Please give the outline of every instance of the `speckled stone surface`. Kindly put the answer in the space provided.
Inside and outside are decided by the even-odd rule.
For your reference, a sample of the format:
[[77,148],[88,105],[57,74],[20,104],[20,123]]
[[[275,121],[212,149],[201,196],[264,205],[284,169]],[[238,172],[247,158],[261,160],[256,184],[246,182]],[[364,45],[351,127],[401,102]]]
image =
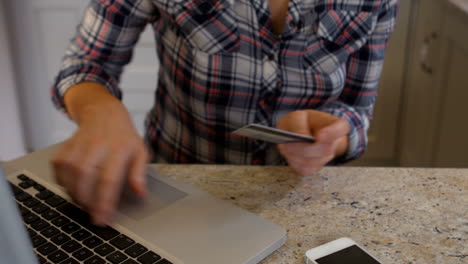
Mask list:
[[262,263],[304,263],[304,254],[309,249],[340,237],[350,237],[362,245],[383,262],[387,264],[457,264],[468,263],[468,169],[419,169],[346,167],[326,168],[313,176],[301,177],[294,174],[286,167],[270,167],[199,165],[153,165],[157,170],[175,179],[192,184],[218,197],[229,201],[284,227],[289,232],[286,244],[276,252],[265,259]]

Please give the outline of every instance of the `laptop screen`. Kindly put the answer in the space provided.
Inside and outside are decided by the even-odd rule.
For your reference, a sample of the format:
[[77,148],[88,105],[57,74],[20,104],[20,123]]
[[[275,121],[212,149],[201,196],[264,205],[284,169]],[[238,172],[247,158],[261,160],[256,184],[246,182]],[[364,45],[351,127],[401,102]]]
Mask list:
[[2,263],[38,263],[34,255],[30,241],[27,236],[25,229],[16,206],[13,199],[13,195],[7,182],[0,163],[0,239],[0,254]]

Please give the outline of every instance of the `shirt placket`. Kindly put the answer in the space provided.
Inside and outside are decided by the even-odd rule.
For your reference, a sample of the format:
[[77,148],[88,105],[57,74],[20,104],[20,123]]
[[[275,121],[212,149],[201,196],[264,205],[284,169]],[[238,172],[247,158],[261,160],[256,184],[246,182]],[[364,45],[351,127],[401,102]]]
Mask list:
[[[262,86],[259,94],[259,98],[255,118],[255,122],[269,126],[277,125],[273,123],[273,114],[275,110],[277,102],[283,88],[283,79],[280,62],[281,42],[282,38],[294,33],[297,29],[296,25],[299,18],[299,13],[297,7],[297,1],[291,0],[284,32],[281,37],[274,34],[272,28],[259,24],[263,31],[260,31],[260,38],[262,45],[262,56],[261,70]],[[254,141],[255,150],[253,156],[252,164],[263,164],[265,160],[267,150],[269,145],[263,141]],[[258,12],[260,21],[272,21],[260,16],[269,16],[268,7],[264,2],[253,1],[257,4],[257,8],[263,9]]]

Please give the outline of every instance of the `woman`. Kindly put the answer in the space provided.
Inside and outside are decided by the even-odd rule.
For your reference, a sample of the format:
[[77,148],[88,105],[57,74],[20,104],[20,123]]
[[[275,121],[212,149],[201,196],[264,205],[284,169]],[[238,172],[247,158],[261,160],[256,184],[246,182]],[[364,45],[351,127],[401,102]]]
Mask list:
[[[398,5],[397,0],[174,0],[93,0],[90,5],[66,54],[62,67],[52,91],[55,104],[67,113],[78,125],[78,130],[63,146],[53,163],[58,182],[67,188],[73,198],[90,211],[96,223],[108,223],[115,208],[121,187],[126,180],[136,194],[145,195],[144,167],[148,157],[143,141],[139,138],[122,103],[118,82],[122,69],[131,59],[132,50],[141,32],[148,23],[153,26],[160,66],[155,105],[146,117],[146,143],[155,162],[183,163],[282,164],[287,163],[300,174],[311,174],[328,163],[341,163],[359,157],[366,148],[368,129],[387,42],[393,29]],[[251,123],[258,123],[316,137],[315,144],[298,143],[276,146],[235,136],[229,132]]]

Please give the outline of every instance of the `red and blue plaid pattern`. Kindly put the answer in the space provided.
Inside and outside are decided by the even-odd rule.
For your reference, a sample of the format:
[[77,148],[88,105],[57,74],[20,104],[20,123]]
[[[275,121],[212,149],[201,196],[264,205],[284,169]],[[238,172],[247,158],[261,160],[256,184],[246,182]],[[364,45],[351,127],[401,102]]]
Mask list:
[[156,50],[161,64],[154,106],[146,117],[146,139],[154,154],[156,162],[179,163],[283,164],[284,160],[273,145],[232,135],[231,131],[250,123],[259,123],[273,127],[285,113],[303,109],[316,109],[346,119],[351,126],[349,151],[342,161],[354,159],[360,156],[366,148],[368,130],[387,43],[394,26],[399,0],[290,0],[285,30],[279,37],[273,33],[268,4],[266,0],[93,0],[90,5],[65,55],[61,70],[52,89],[53,102],[64,111],[63,95],[68,88],[82,81],[94,81],[105,85],[113,95],[120,98],[119,79],[123,66],[130,62],[133,48],[141,32],[149,22],[153,27],[156,39]]

